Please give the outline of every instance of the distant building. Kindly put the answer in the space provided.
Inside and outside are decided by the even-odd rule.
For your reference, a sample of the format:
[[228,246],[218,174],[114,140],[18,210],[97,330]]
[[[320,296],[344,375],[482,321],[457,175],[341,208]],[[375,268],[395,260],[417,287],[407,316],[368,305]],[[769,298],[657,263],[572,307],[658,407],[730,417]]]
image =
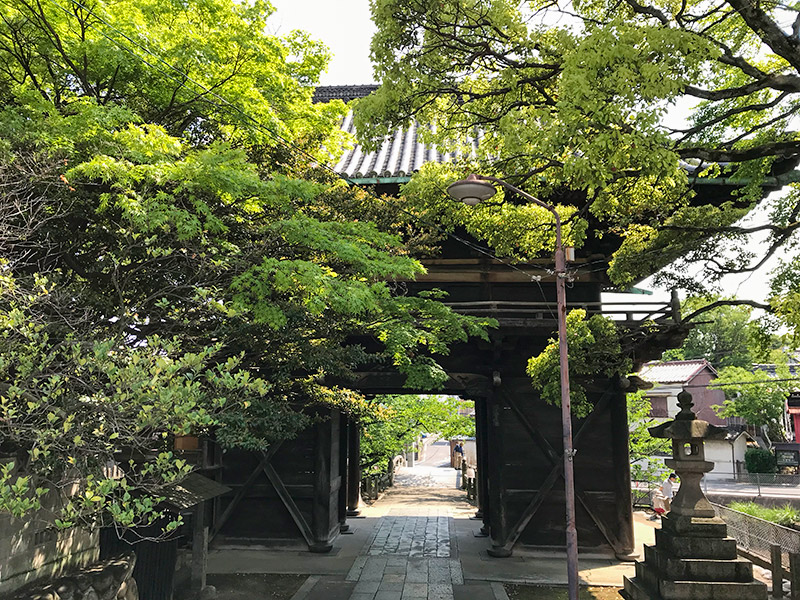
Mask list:
[[675,417],[679,410],[677,396],[683,389],[692,395],[696,416],[715,425],[726,425],[730,424],[726,419],[720,418],[711,406],[723,404],[724,394],[721,390],[708,388],[708,384],[718,375],[716,371],[707,360],[703,359],[662,362],[653,361],[645,364],[638,373],[641,378],[654,384],[653,388],[645,392],[651,404],[651,417],[667,419]]
[[[783,425],[789,441],[799,442],[798,436],[800,436],[800,390],[797,389],[787,396],[784,412],[784,421]],[[779,365],[773,364],[753,364],[753,371],[763,371],[769,374],[773,379],[778,377],[777,370]],[[794,355],[786,366],[791,377],[797,377],[800,373],[800,365],[798,365]]]

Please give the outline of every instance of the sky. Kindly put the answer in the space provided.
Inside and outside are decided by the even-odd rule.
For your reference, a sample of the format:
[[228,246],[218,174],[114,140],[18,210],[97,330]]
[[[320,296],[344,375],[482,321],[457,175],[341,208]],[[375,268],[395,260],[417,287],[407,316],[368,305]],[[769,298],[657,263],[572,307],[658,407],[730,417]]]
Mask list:
[[273,33],[281,35],[286,34],[295,29],[300,29],[310,33],[312,37],[325,43],[334,54],[327,73],[322,76],[321,85],[369,84],[374,82],[369,55],[370,41],[375,28],[370,18],[369,0],[270,0],[277,12],[271,17],[269,24]]
[[[321,78],[321,85],[350,85],[375,83],[369,58],[369,46],[375,27],[370,18],[369,0],[270,0],[276,10],[269,23],[272,33],[283,35],[295,29],[307,31],[312,37],[325,43],[333,54],[328,70]],[[758,274],[734,277],[729,277],[723,284],[722,294],[763,301],[769,291],[766,281],[767,272],[777,263],[773,260],[771,265]],[[669,291],[656,289],[646,280],[636,286],[654,291],[653,297],[635,297],[640,300],[669,300]],[[610,294],[604,296],[609,301],[622,301],[631,299],[630,295]],[[676,108],[680,112],[689,111],[687,106],[680,106]],[[675,123],[680,124],[682,115],[675,114]]]

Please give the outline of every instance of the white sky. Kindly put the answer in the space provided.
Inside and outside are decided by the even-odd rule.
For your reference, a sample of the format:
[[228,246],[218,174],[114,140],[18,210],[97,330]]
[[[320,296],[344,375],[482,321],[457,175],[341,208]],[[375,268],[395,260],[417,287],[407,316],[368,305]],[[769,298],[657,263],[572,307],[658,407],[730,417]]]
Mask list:
[[[370,18],[369,0],[270,0],[276,10],[269,23],[272,33],[286,34],[295,29],[307,31],[312,37],[325,43],[333,55],[327,72],[321,78],[321,85],[350,85],[374,83],[372,68],[369,58],[369,45],[375,28]],[[723,286],[723,294],[764,301],[768,291],[765,271],[751,276],[730,277]],[[656,290],[646,280],[637,286],[657,292],[652,297],[638,296],[639,300],[669,300],[669,292]],[[679,126],[682,111],[689,109],[685,106],[678,106],[674,111],[674,126]],[[608,301],[622,301],[632,299],[629,295],[606,294]]]
[[322,76],[321,84],[326,85],[364,84],[373,83],[372,68],[369,58],[369,45],[375,28],[370,18],[369,0],[270,0],[277,12],[269,19],[272,32],[278,34],[286,34],[295,29],[300,29],[309,33],[312,37],[325,43],[333,54],[327,73]]

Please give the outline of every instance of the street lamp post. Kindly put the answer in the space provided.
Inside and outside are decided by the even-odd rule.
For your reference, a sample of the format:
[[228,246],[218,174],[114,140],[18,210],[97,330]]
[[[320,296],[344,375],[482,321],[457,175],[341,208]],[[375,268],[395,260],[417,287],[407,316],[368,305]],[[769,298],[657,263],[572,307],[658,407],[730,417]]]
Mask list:
[[450,196],[469,205],[474,205],[493,196],[496,192],[493,182],[548,210],[554,216],[556,227],[555,268],[556,282],[558,332],[560,367],[561,403],[563,437],[566,514],[566,541],[569,600],[578,600],[578,562],[574,483],[574,451],[572,441],[572,428],[570,400],[566,322],[566,294],[565,290],[566,264],[565,252],[562,243],[562,230],[560,217],[554,207],[502,180],[494,177],[471,174],[467,179],[455,182],[448,187],[447,191]]

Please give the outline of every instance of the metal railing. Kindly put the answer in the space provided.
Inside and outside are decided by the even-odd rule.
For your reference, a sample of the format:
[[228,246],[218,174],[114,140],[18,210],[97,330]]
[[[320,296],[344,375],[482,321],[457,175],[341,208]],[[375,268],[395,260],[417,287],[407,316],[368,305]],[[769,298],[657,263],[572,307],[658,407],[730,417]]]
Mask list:
[[771,559],[770,549],[772,545],[780,546],[782,555],[781,561],[785,569],[790,568],[789,553],[800,553],[800,531],[761,519],[729,508],[724,506],[712,503],[718,516],[724,520],[728,527],[728,535],[736,540],[738,547],[748,553],[762,559],[768,563]]
[[800,475],[796,474],[768,473],[750,473],[744,472],[731,475],[738,483],[745,483],[759,486],[763,485],[768,486],[778,486],[795,487],[800,486]]
[[366,475],[362,476],[361,485],[361,494],[364,499],[373,501],[378,499],[379,495],[389,487],[393,486],[393,476],[388,473],[377,473],[379,474]]
[[[674,315],[671,303],[659,302],[571,302],[567,306],[568,310],[577,309],[582,309],[586,311],[588,316],[600,314],[617,321],[637,322],[648,321],[661,322],[672,319]],[[556,302],[483,301],[472,302],[446,302],[446,304],[458,313],[479,316],[491,316],[499,318],[515,317],[520,318],[547,319],[555,319]]]

